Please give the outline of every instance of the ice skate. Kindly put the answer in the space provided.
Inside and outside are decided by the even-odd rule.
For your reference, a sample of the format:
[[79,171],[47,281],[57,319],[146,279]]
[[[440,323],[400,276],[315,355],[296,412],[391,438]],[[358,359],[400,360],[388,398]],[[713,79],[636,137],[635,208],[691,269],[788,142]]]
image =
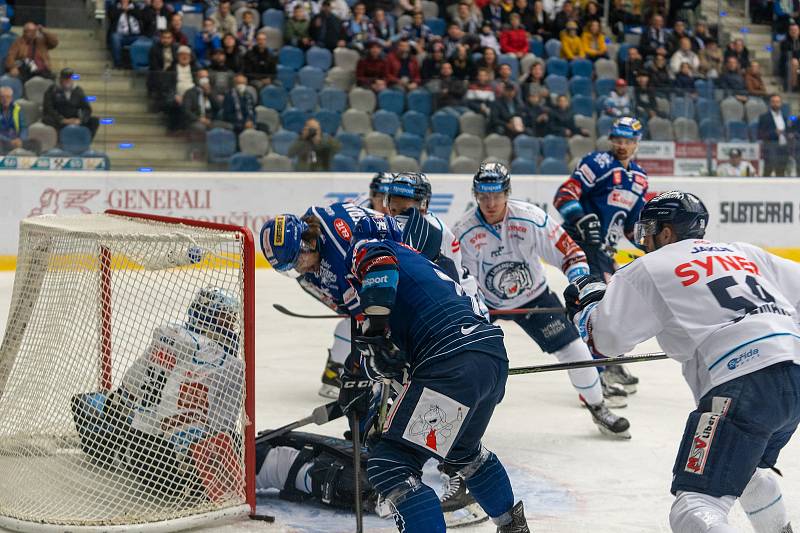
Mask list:
[[318,392],[319,395],[326,398],[337,399],[339,394],[339,390],[341,387],[341,373],[343,368],[342,364],[332,361],[329,349],[329,354],[324,371],[321,378],[322,384]]
[[497,527],[497,533],[530,533],[524,513],[523,502],[519,501],[509,512],[512,519],[510,523]]
[[624,365],[610,365],[606,367],[603,373],[605,376],[606,383],[620,385],[629,395],[637,392],[637,387],[639,379],[631,374]]
[[472,496],[467,489],[465,480],[457,474],[450,476],[446,474],[442,474],[442,480],[444,484],[444,492],[440,498],[440,502],[448,529],[471,525],[483,522],[489,519],[489,517]]
[[585,404],[590,412],[594,422],[602,434],[623,439],[630,439],[631,437],[629,430],[630,425],[628,420],[613,413],[608,407],[605,402],[595,405]]
[[627,407],[628,394],[622,386],[616,383],[609,382],[605,376],[606,372],[600,372],[600,378],[603,397],[608,407],[617,409]]

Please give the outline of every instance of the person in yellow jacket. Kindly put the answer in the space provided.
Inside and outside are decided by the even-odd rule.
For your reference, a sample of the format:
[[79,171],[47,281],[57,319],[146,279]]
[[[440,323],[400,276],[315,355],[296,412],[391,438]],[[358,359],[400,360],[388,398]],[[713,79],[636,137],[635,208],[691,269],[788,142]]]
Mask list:
[[607,57],[606,37],[602,34],[601,29],[600,22],[596,20],[591,20],[586,25],[581,36],[583,50],[586,58],[593,61],[602,57]]
[[566,25],[566,29],[562,30],[560,34],[561,50],[561,54],[564,59],[569,60],[586,57],[581,37],[578,34],[578,26],[576,21],[569,21]]

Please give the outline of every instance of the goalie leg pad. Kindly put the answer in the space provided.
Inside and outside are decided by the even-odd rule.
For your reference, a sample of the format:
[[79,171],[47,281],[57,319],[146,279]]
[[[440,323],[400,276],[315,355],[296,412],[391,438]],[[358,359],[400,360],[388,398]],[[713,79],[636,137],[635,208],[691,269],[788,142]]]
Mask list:
[[739,531],[727,523],[727,517],[737,498],[731,496],[715,497],[695,492],[687,492],[681,491],[677,494],[670,511],[669,520],[673,533],[735,533]]

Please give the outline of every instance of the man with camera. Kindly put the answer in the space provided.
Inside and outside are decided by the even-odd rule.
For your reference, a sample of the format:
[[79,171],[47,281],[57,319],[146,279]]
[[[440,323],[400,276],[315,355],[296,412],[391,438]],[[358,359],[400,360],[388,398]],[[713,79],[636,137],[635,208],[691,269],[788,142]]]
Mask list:
[[338,152],[340,147],[339,142],[322,132],[320,124],[316,119],[310,118],[306,122],[301,134],[290,147],[288,157],[296,159],[295,170],[300,171],[329,171],[334,154]]

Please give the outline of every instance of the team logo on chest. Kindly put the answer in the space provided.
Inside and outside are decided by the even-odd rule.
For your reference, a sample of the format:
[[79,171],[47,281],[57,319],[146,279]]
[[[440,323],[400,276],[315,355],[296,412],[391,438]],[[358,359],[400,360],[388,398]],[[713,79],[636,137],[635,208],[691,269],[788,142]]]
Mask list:
[[486,286],[493,294],[502,299],[511,299],[517,296],[533,286],[532,276],[526,264],[520,262],[506,261],[496,265],[489,270],[486,276]]

